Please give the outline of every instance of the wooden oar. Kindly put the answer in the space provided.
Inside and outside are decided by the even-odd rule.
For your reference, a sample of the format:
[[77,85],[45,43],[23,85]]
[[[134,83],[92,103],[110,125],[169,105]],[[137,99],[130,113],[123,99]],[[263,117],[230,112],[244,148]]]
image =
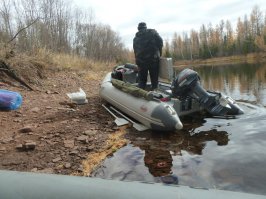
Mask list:
[[114,121],[117,126],[121,126],[129,124],[129,122],[123,118],[118,117],[110,110],[103,104],[102,105],[114,118],[115,116],[115,121]]
[[132,123],[134,128],[139,131],[143,131],[149,129],[149,128],[141,124],[135,122],[127,117],[119,111],[114,108],[115,107],[110,106],[110,109],[114,110],[114,111],[123,117],[127,120]]

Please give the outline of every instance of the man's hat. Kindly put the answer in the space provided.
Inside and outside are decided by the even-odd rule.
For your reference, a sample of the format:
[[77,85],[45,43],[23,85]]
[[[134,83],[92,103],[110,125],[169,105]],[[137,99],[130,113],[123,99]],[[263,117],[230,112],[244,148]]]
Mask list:
[[138,25],[138,30],[145,29],[147,28],[146,23],[144,22],[140,22]]

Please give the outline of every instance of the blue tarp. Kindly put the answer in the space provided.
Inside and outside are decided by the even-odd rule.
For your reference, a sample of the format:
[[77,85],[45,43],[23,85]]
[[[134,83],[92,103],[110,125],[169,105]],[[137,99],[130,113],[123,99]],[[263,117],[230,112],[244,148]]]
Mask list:
[[22,96],[17,92],[6,90],[4,90],[0,89],[0,110],[15,110],[19,108],[21,106],[22,102]]

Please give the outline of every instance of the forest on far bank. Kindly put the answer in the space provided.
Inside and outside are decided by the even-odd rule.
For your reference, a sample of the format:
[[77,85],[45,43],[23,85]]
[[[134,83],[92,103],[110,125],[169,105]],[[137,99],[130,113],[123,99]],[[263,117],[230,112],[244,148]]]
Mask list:
[[184,33],[181,35],[174,34],[172,41],[167,41],[164,47],[164,51],[167,57],[171,57],[175,60],[186,60],[205,59],[221,57],[238,56],[245,56],[248,54],[260,53],[265,52],[266,54],[266,15],[260,10],[259,6],[254,6],[252,10],[250,15],[245,15],[243,19],[240,16],[236,25],[236,30],[234,30],[232,24],[228,19],[227,21],[221,20],[220,23],[214,26],[211,23],[207,25],[203,24],[200,29],[199,32],[195,30],[191,30],[189,34],[188,33]]
[[[15,49],[18,53],[22,52],[32,56],[41,50],[43,50],[57,54],[67,54],[92,60],[104,62],[114,62],[119,63],[135,61],[132,50],[127,49],[120,36],[107,24],[96,23],[93,10],[84,10],[74,6],[72,2],[61,0],[2,0],[0,6],[0,48],[9,46],[10,50]],[[266,17],[258,6],[254,6],[250,14],[243,17],[239,16],[235,31],[230,21],[221,20],[220,23],[214,26],[210,23],[207,25],[203,24],[199,30],[192,30],[188,33],[184,32],[181,36],[174,32],[171,41],[165,41],[163,51],[165,57],[172,57],[174,61],[181,60],[188,60],[205,59],[221,57],[246,55],[252,53],[257,53],[266,52]]]

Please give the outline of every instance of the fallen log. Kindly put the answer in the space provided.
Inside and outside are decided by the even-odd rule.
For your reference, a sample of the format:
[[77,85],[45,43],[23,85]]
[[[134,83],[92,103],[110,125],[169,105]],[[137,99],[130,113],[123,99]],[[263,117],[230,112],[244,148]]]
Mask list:
[[0,71],[2,71],[11,78],[18,82],[24,86],[31,90],[35,90],[34,89],[19,77],[15,74],[15,71],[8,66],[3,60],[0,60]]

